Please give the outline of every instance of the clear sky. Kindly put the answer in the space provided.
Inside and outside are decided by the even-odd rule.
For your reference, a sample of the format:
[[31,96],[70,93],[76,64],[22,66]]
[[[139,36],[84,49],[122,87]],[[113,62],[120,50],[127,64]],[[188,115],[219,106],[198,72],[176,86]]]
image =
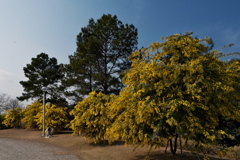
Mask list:
[[119,20],[126,24],[133,24],[138,30],[138,36],[139,48],[147,46],[153,42],[160,41],[160,38],[178,33],[182,33],[193,31],[195,36],[199,38],[212,37],[215,44],[214,50],[232,42],[236,45],[222,52],[240,51],[240,0],[144,0],[0,0],[0,93],[5,93],[14,98],[21,95],[23,89],[19,82],[26,79],[22,68],[31,63],[32,58],[43,52],[49,55],[49,57],[56,57],[59,63],[69,63],[68,56],[73,54],[76,49],[76,37],[79,33],[81,28],[87,25],[90,18],[99,19],[104,14],[108,14],[117,15]]

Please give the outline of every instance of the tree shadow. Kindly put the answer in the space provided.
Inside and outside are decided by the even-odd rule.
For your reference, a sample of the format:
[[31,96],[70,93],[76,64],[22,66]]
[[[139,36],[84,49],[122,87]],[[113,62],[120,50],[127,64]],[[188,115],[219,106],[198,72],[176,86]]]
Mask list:
[[68,131],[62,130],[64,131],[58,131],[54,133],[55,135],[60,134],[73,134],[73,131]]
[[[184,152],[182,154],[180,153],[176,154],[166,153],[161,153],[160,151],[158,152],[156,151],[152,153],[149,156],[150,160],[164,160],[162,159],[167,160],[201,160],[205,157],[201,155],[196,153]],[[139,156],[134,156],[136,157],[130,160],[134,160],[145,159],[147,155],[137,155]],[[213,156],[207,156],[211,159],[209,160],[228,160],[228,159],[212,157]]]
[[93,146],[107,147],[108,146],[116,146],[123,145],[126,143],[123,141],[114,141],[114,142],[110,144],[109,145],[108,140],[104,140],[104,142],[102,139],[102,141],[98,143],[90,142],[89,144]]

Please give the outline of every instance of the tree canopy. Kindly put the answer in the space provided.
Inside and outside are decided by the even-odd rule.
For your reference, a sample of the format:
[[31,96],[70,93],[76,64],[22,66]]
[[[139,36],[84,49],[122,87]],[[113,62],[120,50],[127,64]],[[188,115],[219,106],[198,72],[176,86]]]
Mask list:
[[104,140],[105,135],[107,127],[111,126],[112,122],[113,119],[110,119],[110,115],[111,113],[109,109],[110,104],[111,106],[111,102],[115,97],[115,95],[106,95],[102,93],[98,93],[94,91],[89,94],[89,96],[82,101],[78,103],[70,113],[70,114],[74,115],[74,119],[69,123],[71,123],[71,127],[74,131],[74,134],[84,134],[86,138],[90,141],[92,140],[96,143],[100,142],[100,141]]
[[18,107],[17,108],[11,109],[8,110],[6,116],[5,116],[3,121],[2,124],[5,124],[3,125],[13,127],[15,128],[19,128],[21,125],[22,114],[21,113],[22,109]]
[[75,54],[69,56],[69,64],[65,65],[65,69],[66,77],[63,82],[64,85],[69,88],[69,87],[73,90],[67,90],[67,95],[75,97],[75,99],[80,100],[94,90],[103,92],[105,94],[118,94],[122,87],[121,79],[121,75],[124,71],[130,67],[130,61],[128,60],[128,56],[137,49],[137,29],[133,25],[123,24],[119,19],[118,21],[117,16],[108,15],[104,15],[95,22],[93,18],[89,20],[89,24],[85,27],[83,27],[77,37],[77,48]]
[[29,104],[24,110],[23,108],[21,115],[22,113],[23,119],[22,117],[22,121],[25,125],[26,129],[35,128],[39,127],[37,125],[37,120],[36,116],[38,113],[42,113],[42,108],[43,104],[38,101],[33,102],[30,106]]
[[[53,104],[46,104],[46,111],[45,115],[46,119],[45,125],[51,127],[53,127],[57,131],[62,129],[66,127],[66,126],[69,121],[68,119],[66,109],[67,111],[67,107],[59,107]],[[36,122],[39,129],[42,129],[43,120],[42,115],[43,115],[42,110],[43,112],[43,106],[40,107],[40,112],[37,113],[35,117],[35,122]]]
[[[235,61],[231,63],[220,60],[218,56],[222,54],[212,50],[213,43],[210,38],[200,39],[192,37],[192,33],[187,33],[183,35],[177,34],[162,39],[166,42],[156,42],[147,47],[133,53],[130,58],[132,62],[132,67],[127,72],[123,79],[125,87],[112,105],[112,116],[119,115],[108,132],[110,139],[117,139],[121,137],[128,144],[136,144],[140,142],[143,145],[156,145],[164,143],[167,139],[170,144],[172,153],[176,153],[177,141],[178,137],[195,140],[197,144],[212,142],[217,139],[221,139],[225,132],[216,128],[219,124],[219,116],[226,118],[230,118],[240,121],[240,115],[239,102],[240,98],[239,85],[239,62]],[[172,144],[175,138],[175,145]]]
[[21,101],[31,99],[39,100],[43,98],[43,87],[47,87],[48,96],[50,97],[51,101],[56,102],[59,98],[62,102],[62,100],[60,97],[58,88],[60,80],[62,79],[64,75],[62,74],[60,65],[57,63],[57,59],[53,57],[54,58],[49,58],[48,54],[42,53],[36,56],[36,58],[32,58],[32,60],[31,64],[27,64],[27,66],[23,68],[25,75],[25,77],[29,79],[26,81],[20,81],[20,84],[24,87],[24,91],[20,97],[16,97]]

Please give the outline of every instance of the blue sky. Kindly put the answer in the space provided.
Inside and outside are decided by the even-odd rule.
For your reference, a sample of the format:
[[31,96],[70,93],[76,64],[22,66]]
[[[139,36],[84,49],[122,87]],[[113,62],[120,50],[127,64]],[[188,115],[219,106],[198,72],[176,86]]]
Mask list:
[[46,53],[51,57],[56,57],[59,63],[68,63],[68,56],[73,54],[76,49],[76,37],[79,33],[81,28],[86,26],[90,18],[98,19],[104,14],[108,14],[117,15],[119,20],[124,23],[133,24],[138,30],[138,36],[139,48],[147,46],[153,42],[160,41],[160,38],[178,33],[183,33],[193,31],[195,36],[199,38],[212,37],[215,44],[214,49],[218,49],[227,44],[233,43],[236,45],[222,52],[227,52],[240,51],[240,8],[240,0],[145,0],[21,0],[0,0],[0,93],[5,93],[14,98],[21,95],[23,89],[19,83],[22,80],[27,80],[24,75],[23,68],[27,64],[31,63],[31,58],[35,57],[42,52]]

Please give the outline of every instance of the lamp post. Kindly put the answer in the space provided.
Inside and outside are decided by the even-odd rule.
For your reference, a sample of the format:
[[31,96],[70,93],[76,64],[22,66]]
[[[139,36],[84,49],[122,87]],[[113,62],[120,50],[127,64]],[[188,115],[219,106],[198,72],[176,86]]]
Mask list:
[[42,127],[42,136],[45,137],[45,106],[46,96],[46,92],[47,88],[45,86],[43,89],[42,87],[43,93],[43,114],[42,118],[43,116]]

